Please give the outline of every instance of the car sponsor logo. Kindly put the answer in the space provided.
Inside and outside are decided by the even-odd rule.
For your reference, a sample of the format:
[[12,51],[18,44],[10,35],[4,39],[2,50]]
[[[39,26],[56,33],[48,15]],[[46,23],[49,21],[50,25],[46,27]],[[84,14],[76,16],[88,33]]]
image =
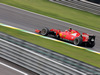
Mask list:
[[91,39],[91,41],[94,41],[94,39]]
[[62,33],[58,34],[61,36],[62,36]]
[[66,36],[67,35],[62,36],[65,38]]
[[88,35],[83,35],[81,36],[85,37],[85,41],[86,41],[90,38],[89,37]]
[[82,36],[87,38],[88,40],[89,36],[87,35],[82,35]]
[[76,36],[77,33],[74,33],[70,35]]

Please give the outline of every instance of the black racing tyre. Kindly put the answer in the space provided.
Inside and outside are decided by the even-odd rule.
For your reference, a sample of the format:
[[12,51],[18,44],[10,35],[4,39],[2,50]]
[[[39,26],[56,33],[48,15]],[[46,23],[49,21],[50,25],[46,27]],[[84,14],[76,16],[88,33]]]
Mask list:
[[49,29],[45,27],[45,29],[44,27],[41,31],[41,35],[46,36],[48,35],[49,31]]
[[60,39],[60,37],[58,33],[57,35],[55,35],[56,40],[57,39]]
[[82,44],[82,37],[76,37],[74,40],[74,45],[78,45],[77,46]]

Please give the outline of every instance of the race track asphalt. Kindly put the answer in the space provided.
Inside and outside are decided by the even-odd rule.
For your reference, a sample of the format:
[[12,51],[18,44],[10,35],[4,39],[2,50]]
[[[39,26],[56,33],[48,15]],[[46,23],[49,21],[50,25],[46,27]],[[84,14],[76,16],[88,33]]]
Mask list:
[[41,29],[45,27],[58,29],[65,30],[66,30],[70,27],[71,27],[76,30],[77,30],[82,33],[83,32],[93,34],[96,36],[96,45],[92,48],[88,48],[99,52],[100,52],[100,32],[92,30],[78,26],[71,24],[61,21],[46,17],[39,15],[35,13],[33,13],[23,10],[17,8],[2,4],[0,4],[0,23],[8,24],[9,25],[23,29],[33,32],[36,30],[34,29]]
[[[2,65],[0,65],[0,73],[3,75],[8,75],[6,74],[11,75],[24,75],[20,73],[8,68],[9,67],[6,67]],[[10,72],[9,73],[9,71],[10,71]]]
[[[22,67],[18,65],[6,60],[2,58],[0,58],[0,63],[4,63],[2,64],[0,64],[0,75],[40,75],[36,73]],[[6,65],[7,65],[7,66],[6,67]],[[15,71],[15,69],[16,69],[16,70]],[[19,71],[18,72],[18,70],[19,70]]]

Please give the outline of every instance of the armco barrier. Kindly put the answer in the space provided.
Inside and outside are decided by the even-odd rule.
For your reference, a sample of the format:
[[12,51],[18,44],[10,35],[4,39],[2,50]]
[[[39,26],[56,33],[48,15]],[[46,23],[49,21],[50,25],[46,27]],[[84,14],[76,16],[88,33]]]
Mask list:
[[57,3],[63,5],[77,9],[84,11],[85,11],[98,15],[100,15],[100,6],[95,5],[88,2],[83,1],[71,0],[49,0],[49,1]]
[[[89,75],[94,74],[100,74],[100,69],[96,67],[89,65],[80,61],[74,59],[67,56],[62,55],[58,53],[54,52],[50,50],[48,50],[46,49],[33,44],[25,41],[11,36],[3,33],[0,33],[0,38],[8,41],[15,44],[25,48],[29,50],[33,51],[47,57],[60,63],[66,66],[68,66],[75,69],[80,72],[87,74],[91,74]],[[2,47],[1,44],[0,46]]]
[[1,57],[14,63],[28,69],[37,73],[41,75],[74,75],[72,74],[77,75],[85,75],[87,74],[78,71],[74,69],[67,66],[61,64],[57,62],[53,61],[50,59],[48,59],[48,58],[41,55],[37,53],[35,53],[35,52],[19,46],[4,40],[0,39],[0,57]]

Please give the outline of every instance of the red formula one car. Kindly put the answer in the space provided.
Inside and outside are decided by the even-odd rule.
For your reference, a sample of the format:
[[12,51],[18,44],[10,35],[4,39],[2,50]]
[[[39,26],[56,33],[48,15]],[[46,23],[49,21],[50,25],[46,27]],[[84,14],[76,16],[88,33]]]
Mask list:
[[83,45],[83,44],[88,47],[93,47],[95,44],[95,36],[94,35],[90,35],[86,33],[82,33],[81,35],[78,31],[74,30],[73,31],[71,27],[69,30],[67,30],[63,31],[55,29],[49,29],[45,27],[46,28],[44,28],[41,30],[36,29],[35,32],[40,34],[44,36],[51,35],[53,35],[55,38],[60,39],[66,40],[71,42],[75,45]]

